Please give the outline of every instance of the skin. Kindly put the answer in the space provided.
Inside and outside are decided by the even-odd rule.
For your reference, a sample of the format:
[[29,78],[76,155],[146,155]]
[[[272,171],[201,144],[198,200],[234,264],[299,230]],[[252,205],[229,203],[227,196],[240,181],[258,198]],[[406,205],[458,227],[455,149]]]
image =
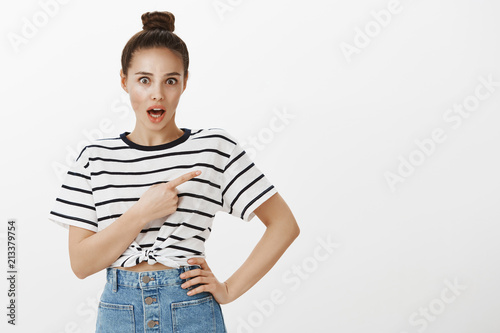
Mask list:
[[[127,136],[131,141],[143,145],[156,145],[172,141],[183,135],[183,131],[178,128],[175,122],[176,109],[180,98],[186,87],[187,79],[183,74],[184,72],[182,60],[172,51],[166,48],[156,48],[136,51],[126,75],[120,69],[121,86],[130,96],[131,105],[136,115],[136,124],[134,130]],[[166,108],[166,114],[160,123],[154,124],[148,119],[147,109],[151,106],[158,104]]]
[[[175,113],[180,97],[186,88],[187,80],[181,59],[177,54],[164,47],[137,51],[134,55],[126,77],[120,70],[121,85],[130,96],[131,104],[136,115],[136,124],[134,130],[127,136],[131,141],[143,145],[157,145],[170,142],[180,137],[183,133],[175,123]],[[193,171],[169,182],[151,186],[131,208],[109,226],[98,233],[70,225],[69,238],[69,247],[71,266],[76,276],[82,279],[109,266],[124,252],[149,221],[170,214],[176,210],[178,200],[176,187],[201,173]],[[185,288],[201,284],[187,294],[193,295],[203,292],[210,292],[221,305],[232,302],[256,284],[274,265],[299,234],[300,230],[290,209],[280,194],[276,193],[262,204],[254,211],[259,220],[266,226],[266,230],[245,262],[226,281],[221,282],[217,279],[204,258],[191,258],[187,262],[192,265],[200,265],[201,269],[190,270],[180,275],[181,279],[192,278],[180,287]],[[149,106],[159,104],[165,107],[166,113],[162,121],[154,124],[148,119],[147,110]],[[147,271],[171,268],[158,263],[151,265],[144,261],[138,265],[123,269],[135,271]]]

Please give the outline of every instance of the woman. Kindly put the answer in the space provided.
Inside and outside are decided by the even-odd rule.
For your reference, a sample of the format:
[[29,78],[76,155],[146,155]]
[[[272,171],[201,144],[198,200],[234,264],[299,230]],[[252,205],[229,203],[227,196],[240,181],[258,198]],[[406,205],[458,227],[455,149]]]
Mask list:
[[[78,278],[84,278],[106,268],[107,282],[99,303],[96,332],[227,332],[220,305],[233,301],[243,294],[265,275],[299,234],[299,228],[291,211],[276,189],[250,159],[234,137],[222,129],[198,129],[178,128],[175,122],[176,108],[187,83],[189,59],[186,45],[174,32],[174,16],[168,12],[151,12],[142,15],[143,29],[129,40],[122,53],[121,85],[129,95],[136,117],[135,129],[117,137],[97,140],[83,149],[68,173],[50,215],[51,220],[69,229],[69,251],[72,270]],[[256,215],[268,228],[248,258],[232,276],[223,282],[218,281],[205,260],[204,243],[210,234],[214,213],[221,210],[249,222]]]

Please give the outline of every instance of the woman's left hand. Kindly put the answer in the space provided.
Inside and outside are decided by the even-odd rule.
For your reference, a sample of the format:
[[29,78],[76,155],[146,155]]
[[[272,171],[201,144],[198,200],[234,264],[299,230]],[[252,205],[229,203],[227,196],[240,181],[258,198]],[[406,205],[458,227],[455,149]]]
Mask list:
[[219,304],[225,304],[232,301],[227,284],[219,282],[214,275],[206,262],[205,258],[192,258],[187,261],[191,265],[200,265],[202,269],[193,269],[185,272],[180,275],[181,280],[182,279],[192,278],[180,286],[184,289],[194,285],[202,284],[186,293],[190,296],[203,292],[210,292]]

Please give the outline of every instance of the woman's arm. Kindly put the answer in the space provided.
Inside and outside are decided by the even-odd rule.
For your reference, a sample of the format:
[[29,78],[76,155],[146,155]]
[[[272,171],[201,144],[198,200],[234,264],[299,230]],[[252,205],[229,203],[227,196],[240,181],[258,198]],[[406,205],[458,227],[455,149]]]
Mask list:
[[109,226],[97,233],[80,227],[70,226],[69,235],[69,251],[71,266],[72,270],[78,278],[83,279],[107,267],[115,261],[128,247],[141,231],[146,223],[141,217],[136,205],[134,205]]
[[204,284],[192,290],[192,295],[204,291],[208,291],[212,293],[217,301],[221,304],[229,303],[242,295],[260,280],[274,265],[294,240],[298,237],[300,230],[294,217],[289,207],[279,193],[277,193],[260,205],[254,212],[266,226],[266,231],[249,256],[236,272],[223,283],[220,283],[213,274],[203,258],[192,258],[187,263],[201,265],[202,269],[197,269],[188,271],[182,274],[180,278],[185,278],[197,276],[183,284],[182,287],[185,288],[200,283]]
[[97,233],[80,227],[70,226],[69,235],[69,250],[71,266],[73,271],[77,277],[82,279],[95,273],[107,267],[115,261],[128,247],[146,225],[150,221],[173,213],[177,209],[178,199],[176,187],[200,174],[200,171],[191,171],[167,183],[153,185],[146,191],[136,203],[106,228]]

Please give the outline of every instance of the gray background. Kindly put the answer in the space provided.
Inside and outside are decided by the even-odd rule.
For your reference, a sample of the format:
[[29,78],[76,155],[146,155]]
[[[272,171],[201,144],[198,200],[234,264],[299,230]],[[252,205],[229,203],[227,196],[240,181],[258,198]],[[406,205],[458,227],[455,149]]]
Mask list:
[[[177,110],[177,125],[190,128],[223,127],[238,138],[289,204],[301,228],[301,234],[276,265],[252,290],[223,308],[229,332],[454,332],[499,332],[500,293],[498,188],[500,160],[498,156],[500,91],[499,2],[482,0],[412,1],[245,1],[241,0],[175,1],[115,1],[27,0],[0,4],[1,39],[2,109],[0,122],[2,205],[0,213],[1,267],[6,267],[6,222],[10,217],[18,220],[18,298],[17,327],[7,326],[4,306],[0,328],[4,332],[93,332],[98,299],[104,283],[104,271],[79,281],[70,269],[67,247],[67,231],[46,219],[69,162],[90,137],[114,136],[133,129],[135,119],[126,94],[119,85],[120,54],[127,40],[142,27],[139,16],[145,11],[168,10],[176,15],[176,32],[188,45],[191,63],[189,83]],[[221,282],[231,275],[242,263],[265,230],[257,217],[248,224],[221,213],[216,219],[213,233],[207,244],[207,261]],[[1,304],[6,304],[7,280],[0,278]],[[18,46],[11,40],[25,38]],[[24,28],[35,23],[36,30]]]

